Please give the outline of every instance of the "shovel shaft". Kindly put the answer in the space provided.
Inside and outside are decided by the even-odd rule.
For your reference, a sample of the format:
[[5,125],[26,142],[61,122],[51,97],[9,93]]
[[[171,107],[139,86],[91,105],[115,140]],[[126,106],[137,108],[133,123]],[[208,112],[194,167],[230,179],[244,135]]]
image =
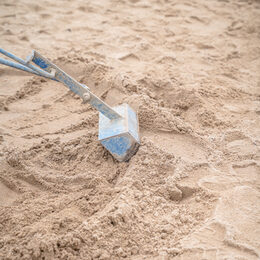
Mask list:
[[78,95],[85,101],[85,97],[86,93],[89,94],[89,98],[86,101],[104,115],[110,119],[119,119],[123,117],[119,114],[104,102],[95,95],[91,93],[88,87],[78,82],[63,71],[54,64],[53,64],[45,58],[35,51],[33,51],[32,55],[28,59],[28,61],[32,61],[33,62],[40,67],[40,68],[48,73],[54,73],[53,75],[55,79],[62,83],[66,86],[73,92]]

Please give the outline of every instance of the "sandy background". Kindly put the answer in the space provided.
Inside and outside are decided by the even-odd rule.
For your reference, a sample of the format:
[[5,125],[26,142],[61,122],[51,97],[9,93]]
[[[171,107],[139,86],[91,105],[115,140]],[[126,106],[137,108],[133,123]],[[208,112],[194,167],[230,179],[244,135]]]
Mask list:
[[40,52],[78,80],[87,85],[100,97],[111,105],[127,102],[138,111],[142,144],[137,154],[128,163],[117,163],[97,141],[98,123],[98,113],[71,93],[61,84],[9,68],[0,66],[0,259],[157,259],[208,259],[260,259],[260,203],[260,151],[260,1],[239,0],[206,1],[202,0],[166,1],[159,0],[83,1],[28,1],[0,0],[0,42],[2,47],[24,58],[34,49]]

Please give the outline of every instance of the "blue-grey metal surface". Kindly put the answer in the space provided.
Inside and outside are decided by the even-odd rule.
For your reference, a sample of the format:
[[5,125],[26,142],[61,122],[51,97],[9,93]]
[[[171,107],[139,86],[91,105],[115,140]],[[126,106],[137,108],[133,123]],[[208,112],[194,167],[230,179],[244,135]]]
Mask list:
[[112,108],[121,115],[121,118],[116,120],[111,120],[103,115],[101,113],[99,116],[99,140],[101,140],[127,132],[127,123],[125,114],[126,110],[125,105],[122,105]]
[[115,158],[120,161],[127,161],[135,153],[138,148],[140,144],[139,133],[138,121],[137,117],[135,113],[130,106],[126,104],[122,104],[122,105],[112,108],[119,113],[123,118],[115,120],[110,120],[104,116],[100,112],[99,119],[99,139],[101,143],[113,156]]
[[130,133],[125,133],[118,136],[115,136],[101,141],[101,143],[111,154],[114,158],[121,162],[129,160],[136,151],[139,145],[129,134]]
[[140,142],[139,133],[139,128],[138,119],[136,114],[132,108],[128,105],[126,103],[127,109],[128,126],[128,131],[133,137],[137,142]]

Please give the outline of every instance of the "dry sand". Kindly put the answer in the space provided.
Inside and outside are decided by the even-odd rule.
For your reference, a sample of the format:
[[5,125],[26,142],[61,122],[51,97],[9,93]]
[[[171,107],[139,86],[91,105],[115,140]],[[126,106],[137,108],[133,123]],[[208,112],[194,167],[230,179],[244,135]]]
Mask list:
[[69,92],[63,85],[0,65],[0,259],[158,259],[208,259],[260,259],[260,178],[260,118],[260,1],[235,0],[209,1],[202,0],[166,1],[161,0],[79,1],[64,1],[0,0],[0,39],[2,47],[24,58],[34,49],[40,52],[78,80],[86,84],[99,96],[111,105],[127,102],[138,111],[142,144],[136,155],[128,163],[117,163],[97,141],[98,123],[98,113]]

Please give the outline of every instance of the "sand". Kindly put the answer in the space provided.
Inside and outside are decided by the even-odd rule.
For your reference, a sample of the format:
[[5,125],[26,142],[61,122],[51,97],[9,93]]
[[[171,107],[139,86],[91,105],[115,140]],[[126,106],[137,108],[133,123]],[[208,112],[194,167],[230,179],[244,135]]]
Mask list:
[[79,81],[89,86],[93,92],[112,106],[125,102],[129,104],[138,112],[140,125],[141,145],[137,153],[129,162],[119,163],[98,143],[98,113],[70,92],[61,84],[9,68],[0,65],[0,259],[130,259],[134,260],[149,259],[199,260],[228,259],[260,259],[260,151],[260,2],[251,0],[227,0],[217,1],[191,0],[165,1],[161,0],[79,1],[58,1],[2,0],[0,4],[0,43],[3,48],[25,58],[34,48]]

